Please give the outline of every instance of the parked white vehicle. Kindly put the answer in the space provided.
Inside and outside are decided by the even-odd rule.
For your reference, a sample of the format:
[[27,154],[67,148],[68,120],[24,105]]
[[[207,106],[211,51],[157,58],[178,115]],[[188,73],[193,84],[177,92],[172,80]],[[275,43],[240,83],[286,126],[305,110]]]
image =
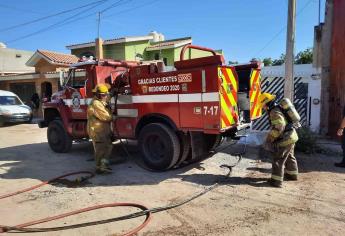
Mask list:
[[1,126],[5,123],[27,122],[31,122],[33,116],[32,109],[28,106],[23,103],[17,95],[9,91],[0,90],[0,126]]

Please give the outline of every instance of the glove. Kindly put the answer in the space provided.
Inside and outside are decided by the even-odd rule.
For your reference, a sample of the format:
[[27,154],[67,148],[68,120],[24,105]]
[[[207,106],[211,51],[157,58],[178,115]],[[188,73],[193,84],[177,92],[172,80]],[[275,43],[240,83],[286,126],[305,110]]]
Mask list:
[[111,110],[111,107],[109,103],[106,103],[105,106],[106,109]]

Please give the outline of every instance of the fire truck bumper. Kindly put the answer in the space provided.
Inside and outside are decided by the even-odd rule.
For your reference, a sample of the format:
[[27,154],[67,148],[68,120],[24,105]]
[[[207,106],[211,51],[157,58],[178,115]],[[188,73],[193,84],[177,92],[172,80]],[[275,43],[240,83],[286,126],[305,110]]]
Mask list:
[[251,124],[249,123],[244,123],[230,128],[222,132],[221,135],[224,137],[228,137],[234,139],[238,139],[243,136],[246,132],[246,130],[250,128]]

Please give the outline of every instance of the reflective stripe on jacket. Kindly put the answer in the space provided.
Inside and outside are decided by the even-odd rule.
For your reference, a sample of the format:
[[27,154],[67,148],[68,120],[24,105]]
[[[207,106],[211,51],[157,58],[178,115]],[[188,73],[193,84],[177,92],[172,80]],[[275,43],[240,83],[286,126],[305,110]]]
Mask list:
[[284,115],[281,111],[279,107],[277,107],[272,109],[269,113],[269,117],[271,125],[271,129],[268,134],[267,137],[266,142],[274,143],[278,146],[280,147],[284,147],[297,142],[298,141],[298,137],[297,133],[295,129],[292,129],[288,131],[285,131],[286,126],[288,123]]
[[111,136],[110,122],[112,121],[112,116],[111,111],[107,108],[106,107],[106,103],[96,98],[94,98],[88,107],[87,112],[87,131],[88,133],[90,138],[97,142],[104,142],[110,138]]

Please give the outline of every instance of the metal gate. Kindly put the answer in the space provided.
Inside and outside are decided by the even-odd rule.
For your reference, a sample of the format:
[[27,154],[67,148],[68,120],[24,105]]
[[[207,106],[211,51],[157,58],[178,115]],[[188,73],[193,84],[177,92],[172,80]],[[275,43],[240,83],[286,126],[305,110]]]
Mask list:
[[[303,126],[308,124],[308,84],[302,82],[302,77],[294,77],[294,104],[301,117],[301,123]],[[262,79],[261,86],[262,92],[266,92],[271,93],[276,95],[278,100],[284,97],[284,77],[266,77]],[[263,113],[261,117],[253,122],[252,129],[255,130],[269,130],[269,124],[268,120],[267,115]]]
[[10,91],[18,95],[23,102],[27,104],[30,104],[31,97],[36,91],[35,83],[31,83],[11,83],[10,86]]

